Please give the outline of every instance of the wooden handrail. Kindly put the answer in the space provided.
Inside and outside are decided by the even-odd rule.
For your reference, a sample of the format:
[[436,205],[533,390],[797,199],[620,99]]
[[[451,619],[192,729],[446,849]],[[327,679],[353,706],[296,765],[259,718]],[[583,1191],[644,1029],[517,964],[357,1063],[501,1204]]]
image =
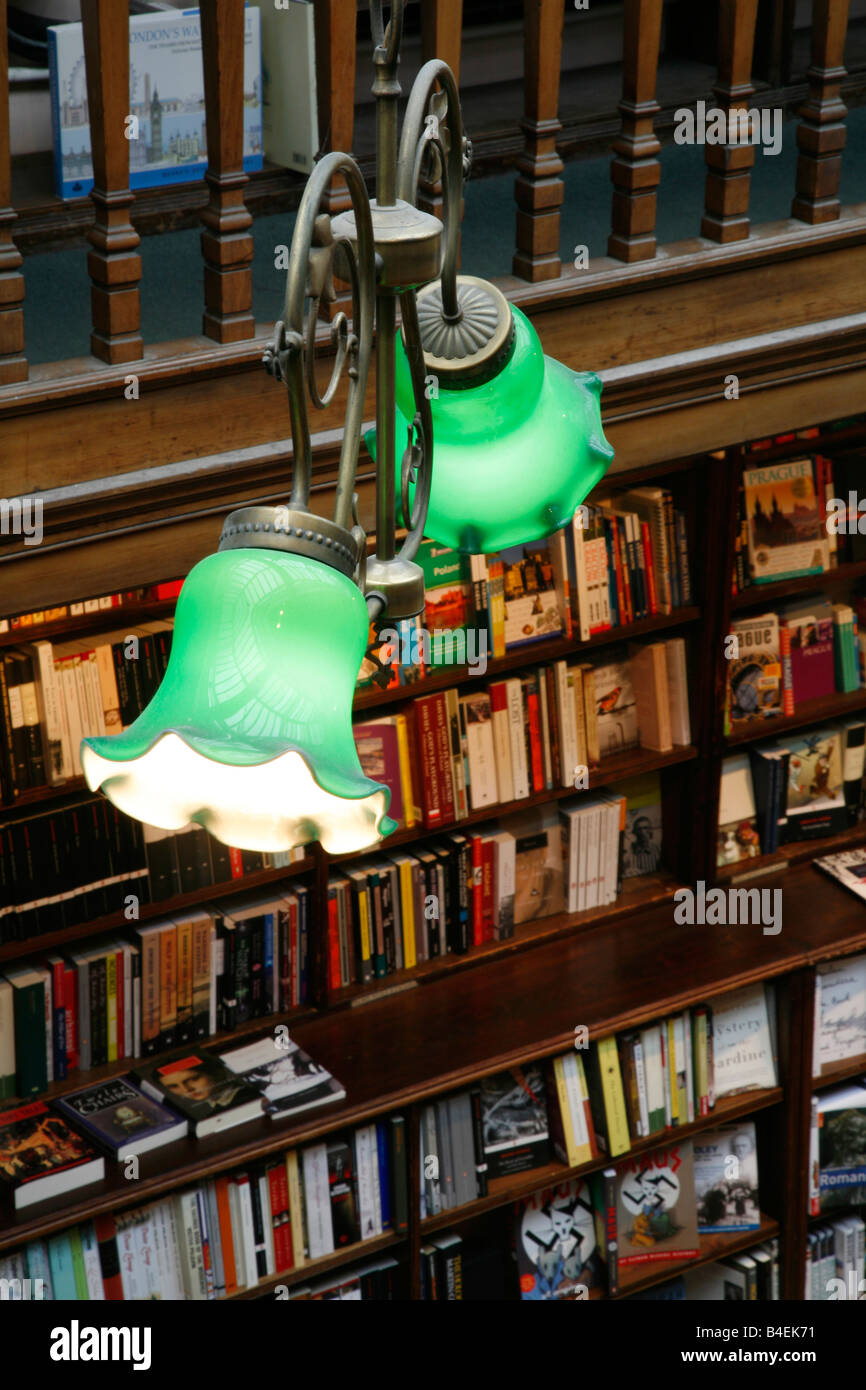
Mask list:
[[17,217],[11,205],[10,120],[6,0],[0,0],[0,385],[27,380],[28,370],[24,350],[24,319],[23,315],[24,279],[21,273],[22,258],[14,243],[11,228]]
[[201,234],[201,246],[205,264],[203,334],[223,344],[253,337],[255,329],[252,311],[252,264],[253,254],[252,217],[244,205],[243,189],[249,179],[243,168],[244,98],[244,0],[202,0],[200,11],[205,94],[208,165],[205,177],[209,190],[209,202],[201,217],[206,229]]
[[139,238],[128,217],[134,199],[129,187],[129,142],[126,123],[129,104],[129,21],[127,7],[114,0],[82,0],[82,17],[94,184],[90,194],[95,210],[95,221],[87,236],[93,249],[88,253],[88,269],[91,279],[92,331],[90,341],[92,354],[104,362],[119,363],[141,359],[143,349],[140,325],[139,285],[142,261],[138,252]]

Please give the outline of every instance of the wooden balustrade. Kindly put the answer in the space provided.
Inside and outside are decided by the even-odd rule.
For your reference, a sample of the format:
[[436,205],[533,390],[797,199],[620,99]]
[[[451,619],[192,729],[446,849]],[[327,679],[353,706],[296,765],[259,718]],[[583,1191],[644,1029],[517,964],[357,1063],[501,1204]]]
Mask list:
[[17,217],[11,205],[10,121],[8,69],[6,0],[0,0],[0,385],[25,380],[28,374],[27,363],[24,354],[24,322],[23,318],[24,280],[20,270],[22,258],[14,243],[11,228]]
[[[352,152],[354,129],[354,104],[356,57],[356,0],[315,0],[315,21],[317,102],[320,149],[324,152],[338,150]],[[322,208],[332,214],[350,207],[350,199],[342,175],[334,180]]]
[[846,138],[845,120],[847,108],[840,95],[841,83],[847,72],[843,63],[850,0],[813,0],[813,18],[811,44],[811,63],[808,70],[809,94],[801,109],[797,134],[798,156],[796,194],[792,206],[792,217],[808,223],[820,223],[837,219],[840,213],[839,191],[843,150]]
[[208,165],[205,177],[209,190],[209,202],[201,217],[206,229],[200,234],[204,263],[205,311],[203,317],[203,334],[221,343],[234,342],[254,336],[255,328],[252,310],[252,263],[253,255],[252,218],[244,204],[243,189],[249,178],[243,169],[244,101],[244,0],[203,0],[200,11],[206,114]]
[[[426,0],[421,9],[422,31],[422,55],[424,63],[437,57],[449,65],[459,85],[462,38],[463,2],[459,0]],[[419,184],[418,204],[421,209],[442,219],[443,211],[443,200],[441,180],[432,180],[422,175]]]
[[95,208],[95,222],[87,235],[92,247],[87,260],[91,283],[92,331],[90,341],[92,355],[113,365],[138,359],[142,356],[139,290],[141,259],[137,249],[140,240],[128,217],[134,197],[129,188],[129,141],[126,121],[129,105],[129,23],[127,6],[114,0],[81,0],[94,183],[90,196]]
[[608,244],[608,255],[627,263],[652,258],[656,253],[655,229],[657,198],[656,190],[660,182],[659,143],[654,131],[653,118],[660,108],[655,98],[663,0],[626,0],[624,13],[623,94],[618,109],[622,117],[622,131],[613,143],[614,158],[611,164],[611,176],[614,186],[612,205],[612,229]]
[[515,186],[517,209],[517,250],[513,260],[514,275],[533,282],[556,278],[560,273],[560,209],[564,199],[563,163],[556,150],[556,138],[562,127],[558,115],[564,0],[524,0],[524,118],[521,123],[525,136],[524,151],[517,161],[518,175]]
[[[750,142],[745,119],[737,132],[740,138],[730,143],[706,144],[706,163],[705,210],[701,225],[701,235],[721,243],[727,243],[749,237],[748,215],[751,171],[755,157],[755,146]],[[732,113],[748,110],[748,99],[754,92],[751,77],[758,0],[719,0],[719,55],[718,80],[714,87],[718,108],[724,112],[729,123]]]

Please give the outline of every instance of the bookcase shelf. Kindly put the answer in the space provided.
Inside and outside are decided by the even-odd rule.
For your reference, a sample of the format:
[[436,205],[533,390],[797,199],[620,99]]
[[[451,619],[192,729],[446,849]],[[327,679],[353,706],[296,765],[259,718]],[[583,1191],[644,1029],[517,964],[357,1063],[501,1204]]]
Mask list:
[[732,596],[732,607],[737,610],[757,609],[766,607],[771,608],[774,604],[800,594],[816,593],[827,587],[842,587],[866,576],[866,561],[842,564],[833,569],[818,574],[802,576],[777,582],[748,586]]
[[[507,1206],[540,1190],[576,1178],[582,1178],[621,1161],[624,1156],[614,1159],[601,1156],[591,1162],[573,1168],[555,1161],[521,1174],[492,1180],[487,1197],[421,1220],[421,1236],[469,1221],[486,1212]],[[779,1104],[783,1097],[782,1087],[720,1099],[710,1115],[633,1142],[627,1157],[654,1150],[670,1142],[685,1140],[692,1136]]]
[[173,615],[176,604],[176,599],[130,601],[114,607],[52,621],[28,625],[24,627],[10,627],[9,631],[0,633],[0,649],[34,642],[46,639],[59,642],[143,623],[167,618]]
[[389,1232],[380,1236],[372,1237],[342,1248],[327,1256],[307,1261],[301,1266],[261,1280],[256,1287],[243,1290],[218,1301],[225,1302],[256,1299],[273,1293],[280,1286],[294,1287],[315,1281],[334,1270],[368,1260],[373,1256],[405,1244],[408,1236]]
[[866,845],[866,824],[858,823],[835,835],[824,839],[795,841],[781,846],[774,854],[757,856],[751,860],[742,860],[732,864],[719,866],[716,871],[716,878],[720,883],[735,880],[744,884],[777,868],[782,869],[796,863]]
[[690,1270],[740,1252],[779,1235],[780,1231],[779,1223],[762,1214],[760,1228],[756,1230],[725,1234],[718,1233],[699,1236],[700,1254],[698,1258],[670,1260],[620,1267],[620,1288],[615,1298],[620,1299],[665,1282]]
[[866,1076],[866,1052],[858,1057],[847,1059],[823,1070],[820,1076],[811,1078],[811,1090],[816,1093],[846,1081],[853,1080],[861,1076]]
[[798,703],[793,715],[748,722],[742,729],[734,728],[725,740],[728,746],[733,747],[765,739],[827,721],[843,718],[866,708],[866,688],[847,693],[837,693]]
[[[205,903],[218,902],[240,893],[248,893],[314,872],[316,860],[309,855],[303,859],[279,868],[265,870],[225,881],[152,903],[141,904],[137,921],[151,921]],[[121,910],[109,915],[21,941],[8,942],[0,947],[0,968],[10,961],[68,947],[76,943],[134,926]]]

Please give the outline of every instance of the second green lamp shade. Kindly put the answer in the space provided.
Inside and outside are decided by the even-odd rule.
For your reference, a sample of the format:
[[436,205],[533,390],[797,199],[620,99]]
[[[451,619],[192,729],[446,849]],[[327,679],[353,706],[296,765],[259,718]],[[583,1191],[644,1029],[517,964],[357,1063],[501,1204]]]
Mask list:
[[[543,354],[537,333],[524,314],[513,306],[514,344],[510,359],[495,377],[479,385],[458,388],[428,379],[434,438],[431,498],[424,535],[464,553],[485,554],[545,537],[567,524],[582,501],[606,472],[614,452],[603,434],[600,412],[601,381],[593,372],[577,373]],[[408,363],[399,334],[397,344],[397,440],[404,440],[415,409]],[[375,430],[365,435],[368,446],[375,457]]]
[[223,842],[242,849],[277,851],[318,839],[331,854],[369,848],[396,826],[386,814],[390,791],[363,775],[352,734],[351,715],[355,682],[368,638],[368,610],[362,594],[348,578],[320,561],[266,549],[233,549],[211,555],[193,568],[179,596],[170,660],[161,686],[139,718],[119,736],[85,738],[80,757],[89,788],[100,788],[117,807],[145,823],[176,830],[195,820]]

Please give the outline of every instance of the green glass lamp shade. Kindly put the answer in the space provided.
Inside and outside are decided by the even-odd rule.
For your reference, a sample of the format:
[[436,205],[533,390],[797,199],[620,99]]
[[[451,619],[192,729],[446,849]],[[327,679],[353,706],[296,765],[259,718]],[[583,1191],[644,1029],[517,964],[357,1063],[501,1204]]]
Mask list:
[[[543,354],[537,333],[524,314],[513,306],[514,342],[509,360],[493,378],[480,384],[456,386],[443,377],[433,384],[428,377],[434,441],[431,497],[424,535],[464,553],[483,554],[543,538],[569,523],[577,507],[606,472],[614,452],[603,434],[600,412],[601,380],[592,372],[577,373]],[[408,424],[415,414],[410,372],[401,337],[397,339],[397,440],[405,439]],[[375,458],[375,430],[364,437]]]
[[305,556],[253,548],[220,551],[197,564],[186,579],[178,601],[170,660],[161,686],[139,718],[119,736],[86,738],[81,745],[81,764],[90,789],[100,789],[120,809],[139,820],[171,830],[195,820],[223,842],[242,849],[277,851],[318,839],[331,854],[367,849],[396,827],[387,814],[390,790],[364,776],[353,740],[351,718],[355,681],[367,643],[368,609],[359,588],[334,568]]

